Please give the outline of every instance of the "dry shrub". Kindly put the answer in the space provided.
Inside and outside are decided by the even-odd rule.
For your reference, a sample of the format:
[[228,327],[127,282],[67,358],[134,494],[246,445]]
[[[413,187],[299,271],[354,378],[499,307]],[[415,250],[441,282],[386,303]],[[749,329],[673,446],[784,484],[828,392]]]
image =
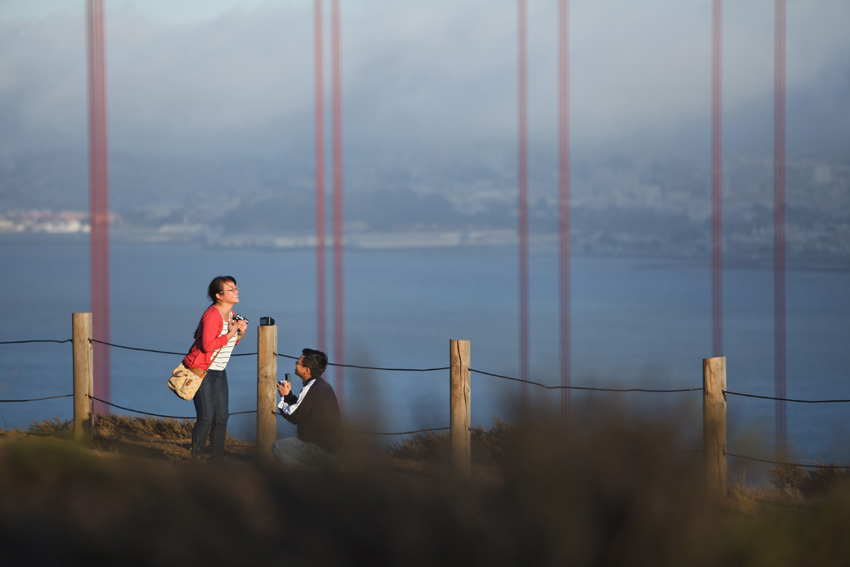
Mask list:
[[[195,421],[188,419],[180,420],[169,418],[127,416],[118,414],[96,414],[94,421],[94,431],[96,435],[109,438],[118,438],[129,436],[152,438],[177,441],[191,438],[191,432]],[[28,429],[28,433],[40,436],[69,436],[73,426],[73,420],[61,421],[56,418],[52,418],[34,422]]]
[[741,567],[796,567],[802,565],[833,566],[847,565],[850,557],[850,538],[846,537],[850,529],[850,485],[846,479],[835,483],[814,500],[807,501],[787,499],[778,502],[775,498],[759,513],[734,514],[727,517],[716,539],[717,544],[712,555],[716,565],[735,565]]
[[[393,458],[446,463],[451,457],[451,443],[450,434],[446,432],[423,432],[414,434],[390,446],[388,450],[388,455]],[[482,466],[492,465],[505,456],[506,447],[515,440],[517,435],[522,434],[519,429],[496,418],[493,425],[489,430],[485,430],[480,426],[471,431],[471,451],[473,463]]]
[[449,459],[451,452],[451,447],[449,434],[445,433],[427,432],[416,433],[391,446],[388,451],[390,457],[401,459],[425,460],[439,461]]
[[108,414],[98,414],[95,420],[95,432],[100,435],[112,437],[114,436],[129,435],[167,440],[180,440],[190,438],[194,420],[180,420],[169,418],[147,417],[129,417],[124,415]]
[[28,432],[34,435],[41,436],[63,436],[67,437],[71,435],[73,422],[69,420],[64,422],[55,417],[39,421],[34,421],[29,427]]
[[790,495],[800,495],[807,498],[818,496],[825,493],[839,482],[850,479],[850,475],[847,471],[840,469],[836,463],[818,463],[813,467],[804,467],[796,465],[787,464],[774,467],[768,472],[771,485],[781,492]]

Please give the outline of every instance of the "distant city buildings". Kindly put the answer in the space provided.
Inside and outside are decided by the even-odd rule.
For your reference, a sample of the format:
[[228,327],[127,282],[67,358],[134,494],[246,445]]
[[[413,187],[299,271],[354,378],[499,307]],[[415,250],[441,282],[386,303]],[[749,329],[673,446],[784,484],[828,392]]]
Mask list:
[[[88,220],[88,213],[77,211],[28,210],[18,211],[10,211],[0,212],[0,233],[39,233],[62,234],[89,233],[91,228]],[[110,215],[110,223],[113,222],[114,215]]]

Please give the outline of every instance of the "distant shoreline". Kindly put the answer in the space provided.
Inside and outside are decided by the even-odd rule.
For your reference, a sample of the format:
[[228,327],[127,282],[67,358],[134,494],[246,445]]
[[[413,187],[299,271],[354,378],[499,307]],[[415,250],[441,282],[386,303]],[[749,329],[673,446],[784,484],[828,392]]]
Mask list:
[[[353,232],[346,235],[344,245],[345,251],[372,252],[430,250],[500,248],[515,248],[519,244],[514,230],[446,230],[441,231],[375,232]],[[110,243],[116,244],[163,245],[174,244],[276,251],[297,251],[316,249],[316,236],[297,233],[273,235],[234,235],[230,237],[211,239],[205,233],[191,232],[166,232],[151,230],[111,230]],[[687,265],[706,266],[710,264],[710,255],[703,251],[686,253],[662,249],[657,251],[638,244],[633,248],[623,245],[609,247],[573,244],[572,256],[576,258],[619,258],[640,262],[642,268],[653,269]],[[0,232],[0,244],[13,243],[25,245],[60,244],[89,244],[90,233]],[[850,257],[816,256],[801,256],[789,253],[786,258],[786,269],[795,271],[850,272]],[[723,268],[773,270],[773,256],[770,250],[766,255],[725,253],[723,257]],[[541,250],[557,250],[559,235],[552,233],[540,233],[529,235],[529,252],[533,254]],[[329,235],[325,242],[327,249],[334,245]]]

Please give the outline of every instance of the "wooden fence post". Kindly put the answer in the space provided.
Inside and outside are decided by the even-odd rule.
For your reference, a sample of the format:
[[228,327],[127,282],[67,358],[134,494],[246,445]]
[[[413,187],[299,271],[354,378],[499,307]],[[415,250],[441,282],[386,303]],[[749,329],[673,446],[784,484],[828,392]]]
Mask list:
[[76,441],[88,443],[93,439],[93,413],[92,409],[93,381],[92,313],[72,313],[73,374],[74,410],[74,437]]
[[260,458],[272,458],[271,446],[276,439],[276,418],[275,413],[277,366],[277,325],[260,325],[258,330],[257,405],[257,450]]
[[727,447],[726,424],[726,357],[721,357],[703,359],[703,375],[704,387],[703,410],[704,432],[704,451],[706,482],[708,493],[716,496],[725,497],[727,492],[727,458],[726,453]]
[[471,425],[470,404],[470,340],[450,340],[450,420],[452,453],[455,470],[464,475],[468,475],[471,470],[471,436],[470,429]]

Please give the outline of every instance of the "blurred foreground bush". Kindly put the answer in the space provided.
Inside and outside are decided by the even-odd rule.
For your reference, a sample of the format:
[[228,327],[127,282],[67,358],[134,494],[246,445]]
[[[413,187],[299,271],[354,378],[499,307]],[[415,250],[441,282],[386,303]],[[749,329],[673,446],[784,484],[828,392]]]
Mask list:
[[[811,504],[741,511],[705,498],[701,492],[701,456],[682,452],[674,428],[660,424],[599,420],[579,434],[537,424],[510,426],[499,423],[489,431],[474,432],[474,474],[469,480],[451,474],[447,436],[414,436],[378,457],[355,453],[345,460],[342,472],[284,470],[273,463],[231,459],[219,464],[140,458],[82,448],[61,437],[12,438],[0,443],[0,565],[230,565],[268,561],[288,565],[567,565],[837,565],[850,556],[846,537],[850,491],[840,483]],[[159,427],[146,422],[145,430],[160,431]]]

